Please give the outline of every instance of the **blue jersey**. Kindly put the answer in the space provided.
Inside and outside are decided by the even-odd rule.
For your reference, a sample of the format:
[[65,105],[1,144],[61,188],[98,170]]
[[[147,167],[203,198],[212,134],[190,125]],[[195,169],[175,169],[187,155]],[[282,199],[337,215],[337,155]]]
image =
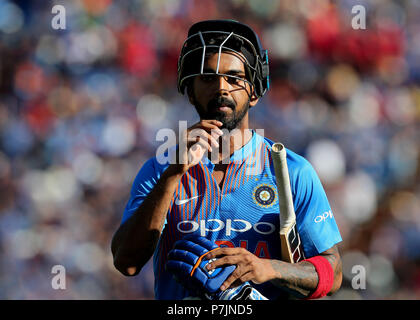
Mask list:
[[[190,233],[197,233],[223,246],[245,248],[259,257],[271,259],[281,259],[281,250],[279,236],[279,212],[276,182],[270,152],[272,141],[253,132],[251,140],[240,149],[232,153],[221,188],[212,175],[215,166],[207,157],[183,175],[174,193],[160,239],[154,253],[155,299],[184,299],[190,295],[165,269],[168,251],[172,248],[175,241]],[[304,253],[306,258],[320,254],[342,240],[325,192],[315,171],[308,161],[291,150],[287,150],[287,161],[296,216],[296,225],[301,238]],[[140,170],[132,186],[131,195],[124,212],[122,224],[132,215],[153,188],[168,165],[161,165],[155,156],[146,162]],[[274,299],[281,294],[280,290],[268,282],[253,286],[269,299]]]

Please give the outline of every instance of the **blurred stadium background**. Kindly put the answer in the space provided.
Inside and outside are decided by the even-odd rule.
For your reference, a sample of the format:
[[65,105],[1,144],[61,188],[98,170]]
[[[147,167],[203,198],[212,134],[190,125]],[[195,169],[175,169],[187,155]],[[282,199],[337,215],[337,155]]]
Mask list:
[[[136,0],[14,1],[0,0],[0,299],[153,299],[153,274],[150,262],[136,278],[125,278],[114,269],[110,249],[110,240],[120,221],[133,179],[144,161],[154,155],[158,145],[154,135],[161,128],[177,128],[177,120],[197,121],[193,107],[176,90],[176,63],[180,48],[190,25],[199,20],[211,18],[232,18],[251,25],[259,34],[265,47],[269,49],[271,68],[271,90],[250,113],[253,128],[264,128],[267,137],[281,139],[291,149],[307,157],[317,171],[325,187],[344,241],[340,245],[344,266],[344,282],[341,290],[330,299],[420,299],[420,172],[419,168],[420,70],[420,1],[392,1],[388,0],[354,1],[290,0],[274,1],[252,0]],[[362,4],[367,12],[367,30],[353,30],[351,7]],[[67,30],[53,30],[51,8],[56,4],[65,5]],[[66,290],[53,290],[51,285],[53,265],[63,265],[67,272]],[[351,285],[354,265],[362,265],[367,273],[365,290],[354,290]]]

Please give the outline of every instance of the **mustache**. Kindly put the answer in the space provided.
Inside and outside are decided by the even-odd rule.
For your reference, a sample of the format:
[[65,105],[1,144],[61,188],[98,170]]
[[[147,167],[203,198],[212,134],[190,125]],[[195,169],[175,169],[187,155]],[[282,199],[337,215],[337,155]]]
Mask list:
[[207,106],[209,111],[210,110],[218,107],[225,106],[230,108],[233,110],[237,109],[236,108],[236,103],[233,101],[229,99],[222,96],[219,96],[209,101]]

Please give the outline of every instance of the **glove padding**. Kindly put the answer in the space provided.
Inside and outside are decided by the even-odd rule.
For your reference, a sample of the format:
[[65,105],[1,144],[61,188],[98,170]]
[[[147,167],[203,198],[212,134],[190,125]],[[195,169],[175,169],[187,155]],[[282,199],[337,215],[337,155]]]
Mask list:
[[174,274],[175,278],[187,289],[200,296],[214,296],[221,293],[220,287],[232,272],[236,269],[236,265],[231,265],[224,267],[219,267],[209,272],[206,267],[212,260],[203,259],[205,255],[211,251],[221,248],[213,242],[203,237],[196,235],[188,235],[176,242],[173,249],[168,254],[168,260],[166,265],[166,269]]
[[249,282],[246,282],[235,288],[229,288],[222,292],[221,292],[215,296],[211,297],[211,300],[269,300],[249,284]]

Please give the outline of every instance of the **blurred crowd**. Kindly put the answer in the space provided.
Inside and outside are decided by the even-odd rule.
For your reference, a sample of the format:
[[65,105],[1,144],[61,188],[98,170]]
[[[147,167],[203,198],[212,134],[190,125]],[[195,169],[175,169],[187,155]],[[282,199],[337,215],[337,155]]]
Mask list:
[[[193,108],[176,90],[177,58],[190,25],[199,20],[213,18],[232,18],[248,24],[256,30],[269,53],[271,89],[250,112],[251,126],[265,130],[266,137],[283,141],[287,147],[306,157],[317,171],[325,188],[343,238],[339,248],[342,256],[344,279],[342,289],[330,299],[420,299],[420,130],[420,2],[413,0],[400,1],[254,0],[130,0],[20,1],[0,0],[0,299],[153,299],[153,273],[150,261],[136,278],[125,278],[114,269],[110,249],[111,238],[120,222],[134,177],[144,162],[154,155],[161,142],[155,140],[157,131],[163,128],[177,129],[179,119],[192,124],[199,119]],[[66,290],[54,290],[51,285],[54,265],[63,265],[66,271]],[[52,26],[52,6],[62,4],[66,11],[65,30],[55,30]],[[352,7],[362,4],[366,11],[366,29],[352,29]],[[360,266],[367,274],[355,289],[355,276],[360,276]]]

